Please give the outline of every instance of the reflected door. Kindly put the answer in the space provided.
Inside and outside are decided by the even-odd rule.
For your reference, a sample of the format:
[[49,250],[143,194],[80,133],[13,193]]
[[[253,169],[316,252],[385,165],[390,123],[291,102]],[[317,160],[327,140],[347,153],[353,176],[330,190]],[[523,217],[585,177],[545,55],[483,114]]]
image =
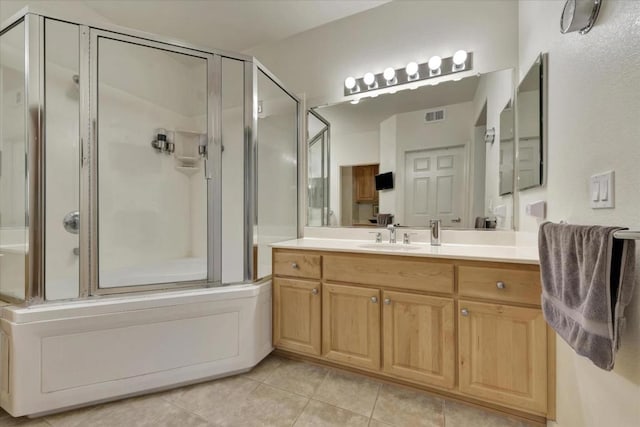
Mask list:
[[94,128],[93,167],[97,167],[97,181],[93,189],[97,191],[97,208],[93,217],[98,236],[98,281],[100,289],[200,281],[212,278],[208,240],[212,211],[207,202],[211,189],[207,156],[214,156],[210,146],[210,75],[213,57],[188,50],[95,30],[91,35],[92,51],[92,121]]
[[449,227],[463,227],[462,221],[464,206],[464,188],[463,184],[465,156],[463,146],[445,149],[413,151],[405,153],[405,221],[407,225],[416,226],[427,226],[430,220],[441,219],[443,225]]

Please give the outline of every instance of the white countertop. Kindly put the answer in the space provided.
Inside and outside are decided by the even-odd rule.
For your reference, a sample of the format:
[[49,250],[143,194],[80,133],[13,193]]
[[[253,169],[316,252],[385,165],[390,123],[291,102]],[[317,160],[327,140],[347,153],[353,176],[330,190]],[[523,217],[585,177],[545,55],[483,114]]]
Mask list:
[[375,243],[369,240],[324,239],[317,238],[304,238],[275,243],[271,245],[273,248],[361,253],[408,256],[442,258],[497,262],[533,264],[540,264],[537,247],[525,246],[474,245],[468,244],[443,244],[439,246],[432,246],[427,243],[411,243],[408,247],[399,242],[394,245],[387,243]]

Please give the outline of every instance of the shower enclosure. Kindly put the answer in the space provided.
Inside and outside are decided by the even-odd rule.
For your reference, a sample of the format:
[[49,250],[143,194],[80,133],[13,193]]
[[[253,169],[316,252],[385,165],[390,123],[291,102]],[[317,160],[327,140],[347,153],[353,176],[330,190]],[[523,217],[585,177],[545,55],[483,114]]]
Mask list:
[[330,184],[329,179],[330,151],[330,123],[314,110],[308,110],[307,123],[307,151],[308,173],[307,177],[308,187],[307,225],[312,226],[326,226],[331,225],[331,211],[329,205],[329,192]]
[[1,28],[0,43],[0,299],[14,304],[91,298],[99,296],[255,282],[272,274],[270,243],[298,237],[298,145],[302,120],[300,101],[254,58],[244,55],[172,42],[153,35],[115,29],[91,27],[26,11]]

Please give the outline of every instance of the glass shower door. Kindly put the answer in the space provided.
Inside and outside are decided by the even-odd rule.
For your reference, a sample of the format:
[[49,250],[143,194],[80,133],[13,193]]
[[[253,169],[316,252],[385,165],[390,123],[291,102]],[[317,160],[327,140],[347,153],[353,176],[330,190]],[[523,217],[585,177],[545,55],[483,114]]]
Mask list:
[[99,285],[96,293],[114,292],[123,287],[153,288],[216,279],[209,243],[214,212],[208,202],[213,197],[212,171],[216,168],[211,140],[211,101],[213,56],[189,50],[100,31],[92,31],[92,120],[93,128],[92,166],[97,169],[97,178],[93,185],[93,230],[99,239],[91,245],[98,248],[97,270],[92,272]]

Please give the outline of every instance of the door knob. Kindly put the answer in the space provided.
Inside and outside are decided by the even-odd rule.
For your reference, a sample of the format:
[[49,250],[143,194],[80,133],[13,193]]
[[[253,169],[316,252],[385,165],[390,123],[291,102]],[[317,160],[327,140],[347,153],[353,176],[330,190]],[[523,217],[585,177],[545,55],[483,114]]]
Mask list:
[[79,234],[80,220],[80,215],[79,211],[72,211],[65,215],[63,219],[63,223],[64,229],[68,232],[72,234]]
[[506,284],[504,282],[500,281],[499,280],[496,284],[496,287],[499,289],[504,289],[506,288]]
[[378,302],[378,298],[374,296],[372,297],[371,298],[371,302],[375,304],[376,303]]
[[389,298],[385,298],[384,300],[384,304],[386,305],[390,305],[391,304],[391,300]]
[[291,265],[292,268],[294,269],[298,269],[299,267],[297,263],[295,262],[294,261]]
[[469,311],[465,308],[464,307],[461,311],[462,316],[467,316],[469,315]]
[[317,288],[313,288],[311,292],[313,296],[314,295],[317,295],[319,291],[318,290]]

